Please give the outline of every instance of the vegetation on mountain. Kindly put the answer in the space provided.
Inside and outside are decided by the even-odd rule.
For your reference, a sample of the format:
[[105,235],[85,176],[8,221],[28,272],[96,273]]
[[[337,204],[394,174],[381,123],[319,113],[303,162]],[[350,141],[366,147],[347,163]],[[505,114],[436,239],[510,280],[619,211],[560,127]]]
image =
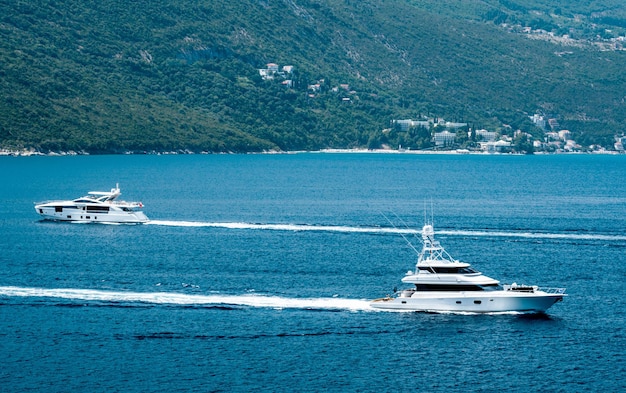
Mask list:
[[[412,0],[173,0],[163,4],[143,0],[131,1],[7,0],[0,4],[0,147],[10,149],[33,148],[43,152],[69,150],[102,153],[168,151],[249,152],[253,151],[394,146],[423,149],[432,146],[428,129],[401,132],[393,128],[392,120],[430,116],[468,123],[470,129],[483,128],[509,134],[518,129],[540,137],[542,132],[527,117],[539,112],[558,119],[561,127],[570,129],[580,143],[612,146],[614,133],[622,132],[626,113],[626,81],[622,76],[626,60],[620,39],[626,29],[626,5],[616,0],[608,0],[565,5],[553,0],[416,1]],[[269,80],[258,73],[270,63],[293,66],[293,72]],[[473,143],[466,135],[459,134],[460,144]]]

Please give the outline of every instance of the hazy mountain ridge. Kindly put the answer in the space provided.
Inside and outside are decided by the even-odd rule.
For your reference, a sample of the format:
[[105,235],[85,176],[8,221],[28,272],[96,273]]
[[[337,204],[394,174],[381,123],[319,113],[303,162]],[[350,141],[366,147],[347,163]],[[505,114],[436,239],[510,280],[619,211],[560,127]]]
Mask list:
[[[368,146],[392,120],[429,114],[496,130],[503,124],[537,133],[527,116],[541,110],[559,118],[562,126],[607,145],[626,117],[623,93],[626,83],[621,76],[626,60],[620,51],[602,51],[531,40],[482,18],[482,7],[512,11],[492,1],[448,3],[446,12],[427,1],[268,0],[264,1],[171,1],[160,7],[150,2],[7,1],[0,8],[0,90],[0,146],[12,148],[31,147],[42,150],[81,150],[93,152],[156,151],[186,149],[193,151],[242,151],[311,149]],[[292,89],[260,77],[258,70],[270,62],[294,67]],[[313,94],[307,86],[320,83],[320,91]],[[348,90],[334,88],[341,84],[350,85]]]

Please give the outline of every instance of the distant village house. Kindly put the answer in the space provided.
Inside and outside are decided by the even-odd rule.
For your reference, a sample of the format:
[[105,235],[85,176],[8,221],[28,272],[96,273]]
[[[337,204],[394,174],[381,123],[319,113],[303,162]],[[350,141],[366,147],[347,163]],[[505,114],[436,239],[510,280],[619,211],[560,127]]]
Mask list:
[[[283,66],[281,70],[279,65],[275,63],[267,63],[266,68],[260,69],[258,71],[263,80],[272,80],[277,77],[280,77],[284,79],[289,75],[293,73],[294,66],[290,65]],[[291,87],[291,84],[288,84],[288,87]]]

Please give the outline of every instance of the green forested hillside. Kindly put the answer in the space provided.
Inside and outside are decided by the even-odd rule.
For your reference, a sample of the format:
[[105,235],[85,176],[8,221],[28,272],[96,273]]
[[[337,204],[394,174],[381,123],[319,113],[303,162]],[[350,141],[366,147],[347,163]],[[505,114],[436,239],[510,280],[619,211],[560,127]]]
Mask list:
[[[593,2],[595,6],[559,6],[557,1],[518,1],[312,0],[170,0],[166,4],[144,0],[132,1],[6,0],[0,4],[0,147],[85,151],[95,153],[134,151],[249,151],[363,147],[397,143],[381,133],[394,120],[428,115],[495,130],[505,126],[537,133],[527,117],[539,111],[555,118],[582,141],[610,146],[614,134],[622,131],[626,113],[625,51],[596,46],[592,40],[615,40],[626,26],[625,6],[616,1]],[[522,34],[511,26],[542,27],[555,34],[569,33],[579,41],[565,44]],[[265,81],[258,72],[269,63],[294,66],[293,73]],[[291,88],[281,83],[287,79],[294,81]],[[319,91],[308,88],[318,83]]]

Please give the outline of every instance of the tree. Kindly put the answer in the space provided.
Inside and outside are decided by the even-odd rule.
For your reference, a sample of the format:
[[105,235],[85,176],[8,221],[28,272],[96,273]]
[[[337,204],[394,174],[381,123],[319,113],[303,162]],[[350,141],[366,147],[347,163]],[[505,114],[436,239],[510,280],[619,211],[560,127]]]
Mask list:
[[513,145],[515,151],[519,153],[530,154],[534,154],[534,147],[533,142],[531,138],[527,133],[519,132],[517,136],[515,137]]
[[466,128],[464,127],[465,128],[461,128],[456,131],[455,142],[456,143],[461,146],[465,146],[468,144],[469,140],[468,132]]

